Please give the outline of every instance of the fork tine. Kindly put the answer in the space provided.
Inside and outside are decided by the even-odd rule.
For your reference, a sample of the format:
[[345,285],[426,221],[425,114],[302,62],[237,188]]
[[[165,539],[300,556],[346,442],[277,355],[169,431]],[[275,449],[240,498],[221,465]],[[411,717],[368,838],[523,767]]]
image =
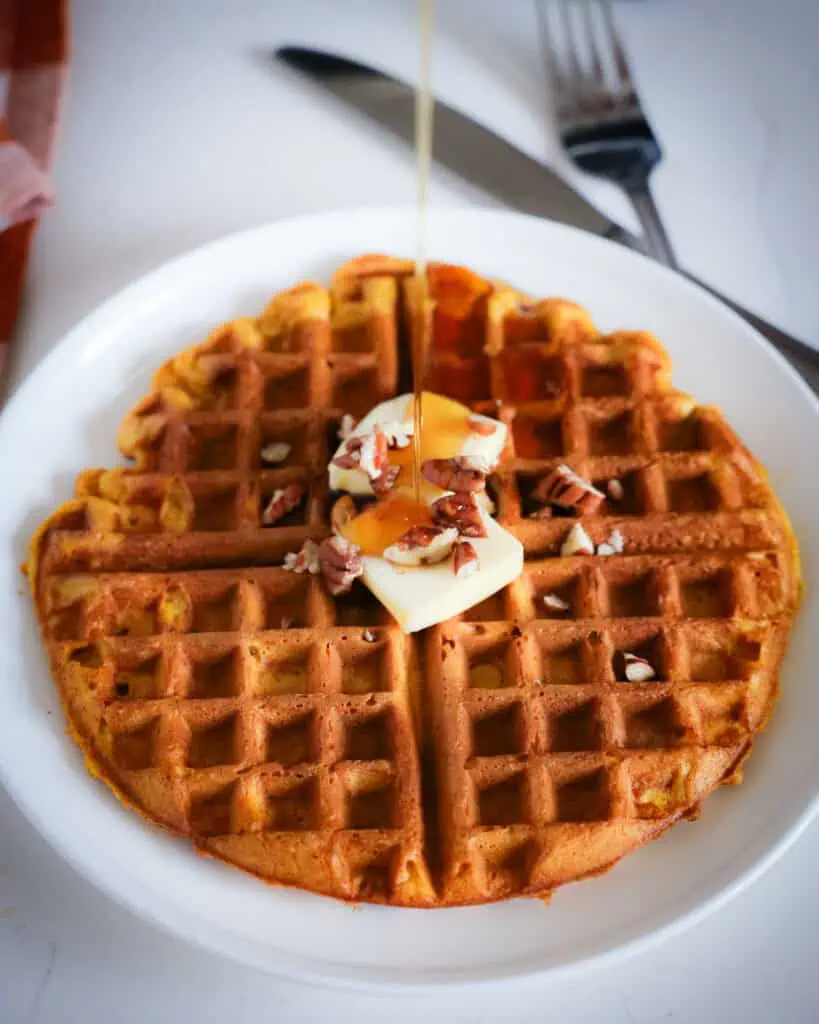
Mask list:
[[568,84],[557,47],[549,23],[549,18],[546,11],[546,5],[550,0],[535,0],[535,7],[538,24],[538,29],[545,63],[554,86],[556,96],[559,97],[568,88]]
[[628,62],[615,24],[610,0],[598,0],[602,15],[602,20],[611,50],[617,77],[620,94],[635,97],[634,87]]
[[596,87],[602,91],[605,83],[604,72],[593,24],[592,13],[592,0],[582,0],[582,10],[584,31],[587,48],[591,58],[592,66],[592,76]]
[[573,18],[570,11],[570,0],[556,0],[559,8],[563,25],[563,31],[566,40],[569,64],[573,78],[576,97],[582,103],[582,93],[583,71],[580,63],[573,24]]

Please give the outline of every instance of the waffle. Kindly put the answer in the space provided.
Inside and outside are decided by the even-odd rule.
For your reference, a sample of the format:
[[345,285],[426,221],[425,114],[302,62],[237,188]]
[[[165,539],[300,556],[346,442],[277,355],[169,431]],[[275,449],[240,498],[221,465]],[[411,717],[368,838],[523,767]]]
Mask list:
[[[276,296],[259,318],[231,322],[159,369],[152,390],[124,420],[118,441],[131,466],[80,473],[74,498],[39,527],[27,566],[48,654],[70,727],[92,770],[145,817],[193,839],[198,849],[273,881],[347,899],[413,906],[446,906],[549,893],[563,883],[602,871],[679,820],[695,816],[702,801],[719,783],[734,782],[776,699],[779,669],[799,597],[799,559],[789,524],[758,464],[717,412],[672,389],[668,356],[654,337],[638,331],[601,335],[584,309],[562,299],[536,300],[461,268],[433,264],[427,281],[434,304],[432,342],[425,359],[426,385],[509,424],[507,451],[490,483],[498,518],[525,546],[522,577],[458,618],[408,638],[360,583],[345,597],[329,598],[318,577],[284,571],[283,555],[330,533],[326,470],[343,413],[360,416],[411,379],[407,337],[420,300],[411,262],[371,255],[339,267],[329,289],[307,283]],[[575,518],[537,516],[536,484],[565,462],[608,495],[581,523],[596,547],[621,532],[621,553],[559,556]],[[272,527],[264,526],[261,513],[272,493],[295,480],[305,485],[303,501]],[[625,654],[646,659],[656,677],[631,683],[625,675]],[[267,443],[290,444],[288,457],[272,468],[260,456]]]

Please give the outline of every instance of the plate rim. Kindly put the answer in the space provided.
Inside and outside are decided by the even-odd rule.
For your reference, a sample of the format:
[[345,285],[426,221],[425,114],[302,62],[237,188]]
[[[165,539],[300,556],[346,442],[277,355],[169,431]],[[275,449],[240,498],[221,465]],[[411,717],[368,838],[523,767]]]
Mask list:
[[[117,888],[90,856],[84,862],[63,844],[58,828],[44,818],[13,779],[13,773],[0,753],[0,781],[24,817],[71,867],[116,903],[162,930],[207,951],[292,979],[350,989],[384,991],[417,991],[421,988],[470,987],[515,980],[525,982],[561,977],[585,971],[589,966],[631,956],[680,933],[709,916],[755,882],[795,842],[819,811],[819,786],[788,828],[742,871],[690,909],[649,930],[570,961],[542,965],[525,961],[496,964],[488,975],[484,967],[452,969],[444,976],[414,968],[402,972],[394,968],[341,964],[278,950],[276,964],[252,954],[253,940],[230,934],[228,943],[219,943],[219,936],[184,929],[185,922],[160,917],[156,907],[139,904],[134,897]],[[214,239],[166,260],[106,298],[63,334],[14,391],[0,416],[0,437],[10,415],[34,396],[38,380],[70,348],[78,346],[97,326],[115,317],[119,306],[127,307],[133,296],[219,248],[241,245],[253,236],[283,229],[321,224],[332,238],[334,223],[366,218],[415,216],[414,208],[406,204],[325,211],[266,222]],[[536,230],[566,232],[583,238],[582,244],[600,245],[647,265],[652,273],[662,274],[710,305],[715,315],[728,316],[735,326],[775,361],[808,401],[814,416],[819,417],[819,399],[784,356],[745,320],[702,287],[634,251],[568,225],[516,212],[451,207],[430,209],[431,220],[481,219],[522,222],[537,226]],[[173,914],[189,915],[186,909],[174,908]]]

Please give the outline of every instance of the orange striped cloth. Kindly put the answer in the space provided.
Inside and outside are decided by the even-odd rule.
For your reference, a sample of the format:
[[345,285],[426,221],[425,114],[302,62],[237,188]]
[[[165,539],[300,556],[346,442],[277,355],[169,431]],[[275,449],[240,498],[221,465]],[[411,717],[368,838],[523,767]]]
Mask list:
[[25,269],[38,215],[53,199],[49,175],[65,80],[68,47],[67,0],[0,0],[0,380],[4,375],[9,348],[21,298]]

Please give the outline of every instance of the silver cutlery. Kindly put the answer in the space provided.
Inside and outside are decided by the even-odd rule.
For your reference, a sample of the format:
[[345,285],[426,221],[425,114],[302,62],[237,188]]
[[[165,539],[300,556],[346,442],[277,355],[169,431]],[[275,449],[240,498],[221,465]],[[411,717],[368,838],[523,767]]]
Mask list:
[[[615,183],[627,193],[640,221],[647,255],[688,276],[677,261],[650,188],[650,176],[662,158],[661,148],[642,108],[622,41],[616,28],[610,0],[535,0],[544,58],[552,81],[558,130],[568,156],[582,170]],[[698,282],[746,319],[787,355],[815,390],[819,390],[819,359],[815,352],[707,286]]]
[[626,191],[639,218],[649,254],[677,270],[677,263],[649,186],[650,176],[662,157],[660,146],[642,109],[626,56],[614,23],[610,0],[535,0],[545,60],[553,85],[558,130],[565,149],[571,160],[584,172],[609,180]]
[[[645,252],[643,241],[606,217],[553,171],[474,119],[436,99],[433,160],[517,210],[568,224]],[[415,91],[410,85],[371,67],[328,52],[303,47],[287,46],[275,50],[273,57],[414,147]],[[686,274],[738,313],[786,355],[815,388],[819,388],[819,353],[690,275]]]

